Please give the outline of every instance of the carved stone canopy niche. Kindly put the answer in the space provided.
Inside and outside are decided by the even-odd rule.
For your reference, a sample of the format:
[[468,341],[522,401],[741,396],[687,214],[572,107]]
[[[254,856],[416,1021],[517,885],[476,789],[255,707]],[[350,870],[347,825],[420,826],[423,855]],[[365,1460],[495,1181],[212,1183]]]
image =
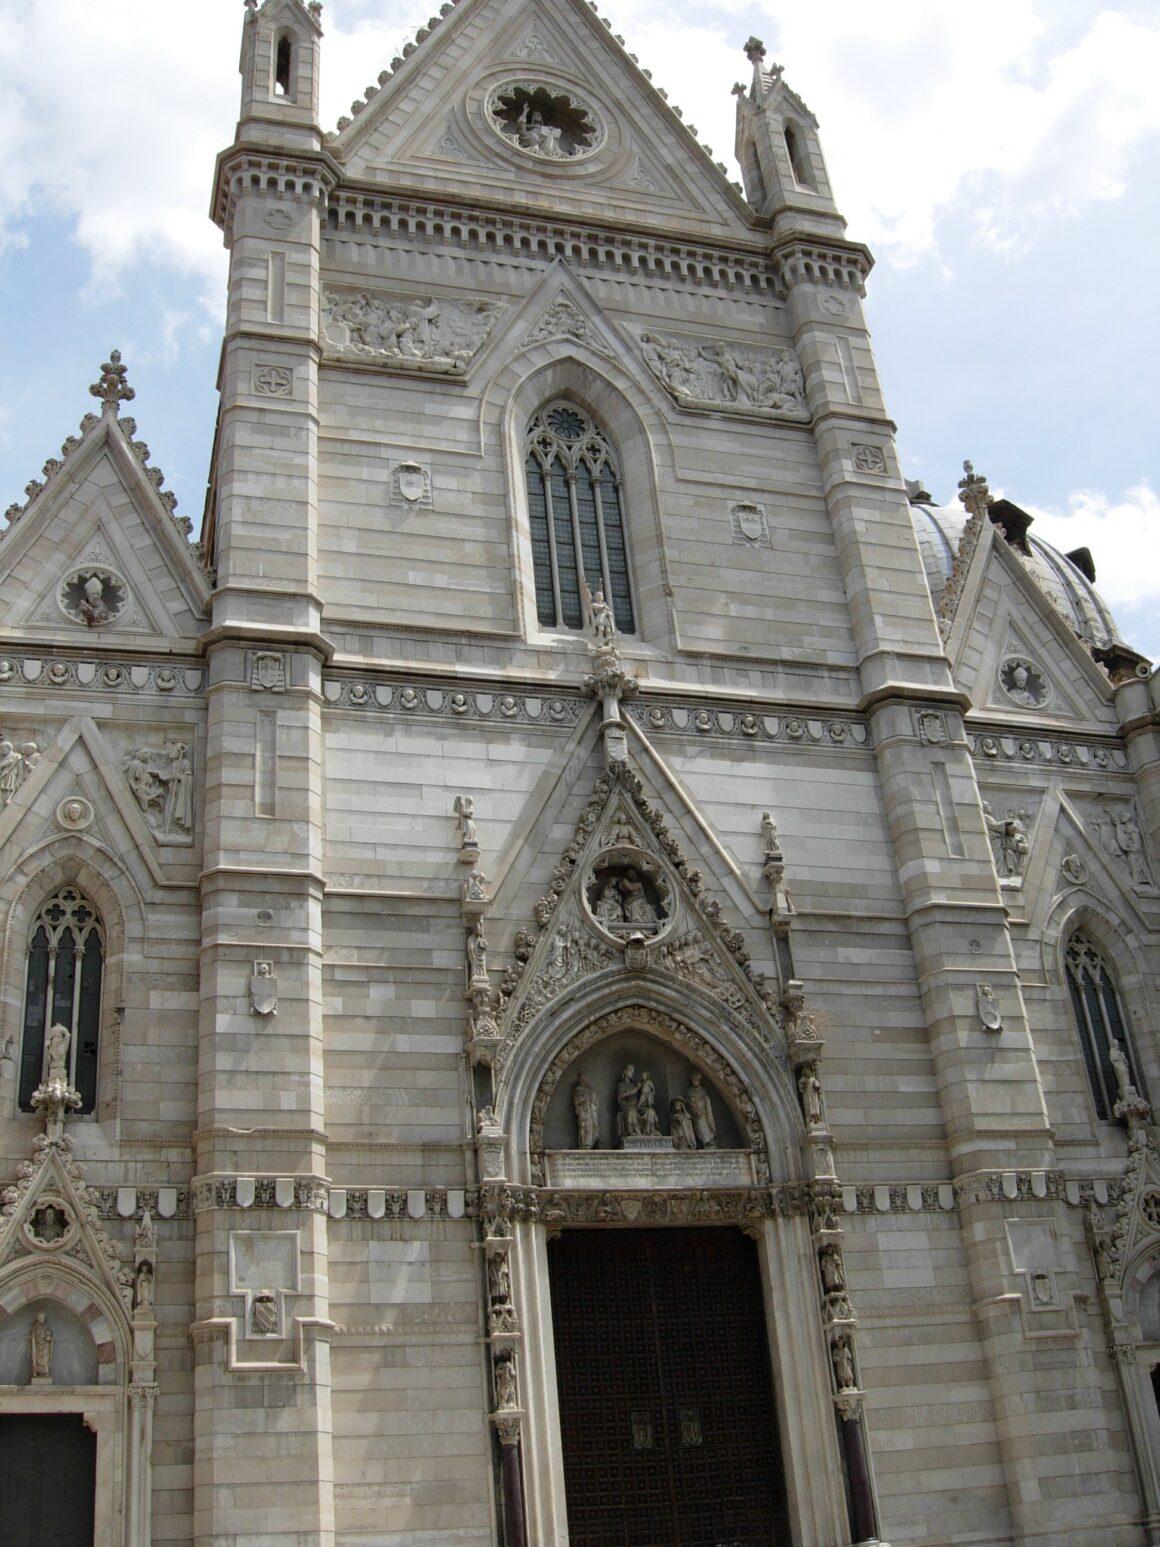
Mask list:
[[641,935],[650,941],[660,938],[672,921],[671,887],[659,863],[634,847],[619,846],[602,852],[594,861],[583,890],[585,912],[600,934],[620,944]]
[[[580,1033],[552,1062],[533,1105],[530,1139],[533,1171],[544,1185],[551,1170],[551,1185],[737,1186],[770,1179],[765,1138],[751,1098],[727,1062],[702,1037],[657,1011],[642,1007],[613,1012]],[[663,1035],[649,1032],[653,1024]]]
[[598,114],[574,93],[531,80],[505,82],[490,93],[486,107],[487,121],[505,142],[528,155],[542,161],[572,162],[588,156],[601,146],[606,136],[604,125]]

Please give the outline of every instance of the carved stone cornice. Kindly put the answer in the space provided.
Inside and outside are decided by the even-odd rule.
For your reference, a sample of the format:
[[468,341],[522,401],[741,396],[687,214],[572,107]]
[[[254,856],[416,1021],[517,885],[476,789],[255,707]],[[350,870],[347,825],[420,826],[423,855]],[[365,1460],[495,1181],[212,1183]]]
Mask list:
[[107,693],[137,695],[152,693],[174,698],[202,697],[205,691],[205,667],[153,659],[97,658],[66,654],[62,651],[29,651],[25,645],[18,651],[0,655],[0,688],[77,689]]
[[1043,766],[1062,766],[1101,772],[1131,772],[1127,753],[1120,745],[1104,741],[1061,736],[1053,731],[1036,734],[1025,726],[980,725],[972,721],[966,728],[972,755],[979,760]]
[[548,208],[517,213],[471,206],[467,201],[396,197],[346,182],[332,193],[323,231],[324,241],[361,244],[389,243],[416,247],[462,249],[500,262],[505,258],[517,261],[565,259],[572,268],[615,276],[617,283],[673,286],[738,293],[749,304],[755,299],[780,299],[784,292],[782,281],[765,252],[756,246],[750,251],[711,242],[692,242],[588,222],[564,222]]
[[223,230],[228,245],[234,210],[239,197],[252,193],[257,197],[311,203],[323,210],[340,176],[339,166],[326,152],[308,154],[246,144],[236,144],[218,155],[209,217]]
[[792,236],[775,243],[771,255],[772,267],[781,287],[787,291],[795,285],[805,283],[853,292],[861,297],[865,295],[865,281],[873,265],[873,259],[868,248],[861,244],[830,239],[810,239]]
[[324,1179],[316,1177],[232,1176],[217,1176],[195,1179],[190,1189],[193,1215],[215,1209],[261,1209],[290,1208],[325,1213],[329,1210],[329,1185]]
[[326,675],[323,686],[325,707],[391,715],[500,723],[570,727],[575,725],[587,707],[587,699],[577,694],[562,694],[549,689],[537,694],[523,689],[513,691],[448,688],[368,676],[348,677]]
[[848,750],[866,750],[870,745],[869,731],[865,722],[850,716],[823,715],[782,711],[767,712],[699,703],[693,704],[672,700],[655,700],[650,697],[636,700],[626,710],[627,717],[648,735],[689,734],[734,740]]

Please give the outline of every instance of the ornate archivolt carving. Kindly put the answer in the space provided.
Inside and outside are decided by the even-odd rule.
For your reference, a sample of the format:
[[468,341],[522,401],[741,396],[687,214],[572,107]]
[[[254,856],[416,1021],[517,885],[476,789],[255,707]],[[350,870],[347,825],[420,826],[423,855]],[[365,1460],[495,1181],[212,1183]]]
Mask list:
[[402,368],[451,372],[463,371],[490,334],[504,306],[492,301],[401,296],[325,291],[322,310],[325,341],[330,354]]
[[681,406],[804,420],[808,417],[802,370],[793,349],[758,348],[721,340],[710,341],[641,330],[638,335],[645,361],[652,372]]
[[[618,1032],[638,1030],[653,1034],[677,1048],[695,1069],[708,1072],[717,1087],[724,1092],[737,1114],[749,1148],[753,1151],[754,1173],[759,1183],[769,1183],[771,1175],[766,1138],[753,1098],[728,1061],[700,1035],[670,1015],[650,1007],[627,1005],[598,1018],[573,1037],[549,1065],[532,1105],[529,1138],[532,1174],[542,1186],[545,1178],[544,1155],[544,1124],[551,1098],[562,1076],[586,1050]],[[688,1108],[695,1138],[701,1148],[711,1146],[715,1131],[710,1100],[708,1112],[702,1100],[696,1112]],[[639,1081],[633,1099],[639,1110]]]

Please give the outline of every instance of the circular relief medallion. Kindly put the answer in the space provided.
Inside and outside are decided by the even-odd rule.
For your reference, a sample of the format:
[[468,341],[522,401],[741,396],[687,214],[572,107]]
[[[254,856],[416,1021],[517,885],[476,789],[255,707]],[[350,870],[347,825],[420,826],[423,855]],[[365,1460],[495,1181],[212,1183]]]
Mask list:
[[599,115],[575,95],[537,81],[508,81],[494,89],[488,96],[485,111],[489,124],[509,144],[535,159],[558,162],[573,162],[589,156],[602,145],[606,137],[606,129]]
[[54,1197],[43,1197],[29,1215],[23,1226],[25,1236],[32,1245],[45,1250],[59,1250],[70,1241],[75,1232],[75,1222],[64,1200]]
[[602,852],[595,860],[585,882],[583,896],[586,912],[599,933],[619,944],[655,939],[665,932],[673,917],[671,888],[659,864],[649,856],[632,847],[619,846]]
[[1007,696],[1023,707],[1038,709],[1044,707],[1051,697],[1051,691],[1045,674],[1033,661],[1021,656],[1009,656],[1002,662],[999,675],[1000,683]]
[[93,628],[111,624],[124,612],[127,602],[127,586],[123,579],[112,570],[102,567],[86,567],[70,573],[61,584],[58,595],[59,604],[63,612],[74,621]]
[[59,825],[67,830],[76,831],[84,830],[92,823],[94,814],[92,805],[88,800],[78,796],[73,796],[61,801],[56,810],[56,818]]
[[1154,1228],[1160,1227],[1160,1192],[1151,1189],[1143,1197],[1141,1201],[1141,1213],[1146,1222]]

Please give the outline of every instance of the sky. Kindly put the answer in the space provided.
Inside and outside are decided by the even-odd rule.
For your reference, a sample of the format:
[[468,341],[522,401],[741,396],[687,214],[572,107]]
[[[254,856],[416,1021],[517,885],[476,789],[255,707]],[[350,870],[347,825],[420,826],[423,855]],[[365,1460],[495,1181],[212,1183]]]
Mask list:
[[[1035,514],[1035,533],[1062,548],[1090,547],[1100,588],[1129,644],[1160,660],[1160,474],[1154,386],[1160,347],[1156,251],[1160,220],[1160,2],[1106,6],[1084,0],[829,0],[824,7],[805,0],[600,0],[600,9],[734,176],[732,83],[750,76],[741,45],[755,33],[818,118],[831,179],[851,236],[874,250],[867,316],[904,467],[943,504],[953,500],[964,457],[1003,495]],[[0,510],[16,499],[93,403],[86,392],[111,347],[121,348],[138,395],[131,409],[183,512],[200,526],[214,418],[226,266],[220,235],[207,216],[215,153],[231,141],[238,104],[242,0],[0,0],[0,142],[0,297],[7,340],[8,386],[0,401]],[[330,128],[431,13],[433,0],[329,0],[323,13],[322,120]]]

